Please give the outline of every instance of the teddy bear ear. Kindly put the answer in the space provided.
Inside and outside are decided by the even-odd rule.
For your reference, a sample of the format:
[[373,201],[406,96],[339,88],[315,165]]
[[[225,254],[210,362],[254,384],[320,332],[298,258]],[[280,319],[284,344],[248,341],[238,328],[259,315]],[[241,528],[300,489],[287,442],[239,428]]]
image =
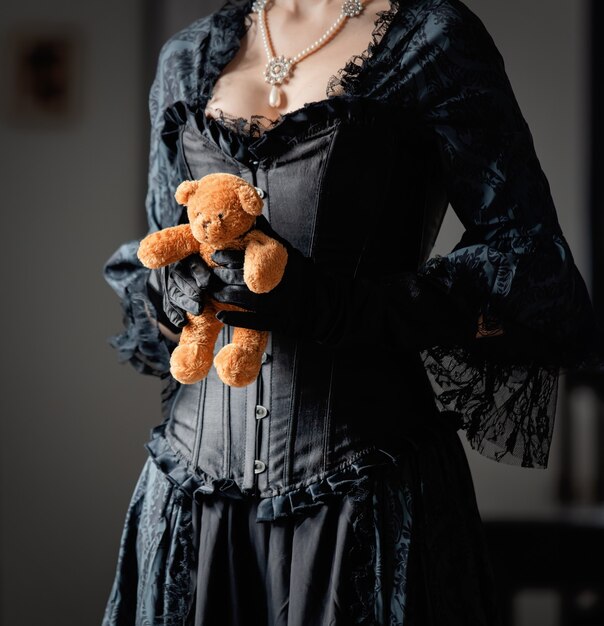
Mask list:
[[184,205],[188,202],[189,197],[195,192],[198,186],[199,182],[195,181],[187,180],[180,183],[176,190],[175,194],[175,198],[179,204]]
[[262,211],[263,202],[255,189],[249,183],[238,187],[236,190],[238,196],[242,207],[245,212],[251,215],[260,215]]

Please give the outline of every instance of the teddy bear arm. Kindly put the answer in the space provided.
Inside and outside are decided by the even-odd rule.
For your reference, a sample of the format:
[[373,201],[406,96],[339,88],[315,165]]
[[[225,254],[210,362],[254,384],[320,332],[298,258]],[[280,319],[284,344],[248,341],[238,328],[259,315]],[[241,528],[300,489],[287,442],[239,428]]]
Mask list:
[[141,241],[137,254],[143,265],[152,269],[156,269],[178,261],[195,252],[199,252],[199,243],[194,237],[189,224],[182,224],[180,225],[166,228],[152,233],[148,235]]
[[249,289],[256,293],[264,293],[270,291],[279,284],[283,276],[287,260],[287,250],[282,244],[259,230],[254,230],[246,238],[246,244],[244,262],[244,280]]

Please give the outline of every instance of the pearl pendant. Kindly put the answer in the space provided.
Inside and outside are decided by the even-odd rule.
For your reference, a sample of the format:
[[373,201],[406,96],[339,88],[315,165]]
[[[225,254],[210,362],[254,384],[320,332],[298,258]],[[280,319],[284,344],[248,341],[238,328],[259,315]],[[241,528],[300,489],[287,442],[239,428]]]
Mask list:
[[281,92],[277,84],[273,84],[270,91],[269,98],[269,105],[272,107],[279,107],[281,100]]

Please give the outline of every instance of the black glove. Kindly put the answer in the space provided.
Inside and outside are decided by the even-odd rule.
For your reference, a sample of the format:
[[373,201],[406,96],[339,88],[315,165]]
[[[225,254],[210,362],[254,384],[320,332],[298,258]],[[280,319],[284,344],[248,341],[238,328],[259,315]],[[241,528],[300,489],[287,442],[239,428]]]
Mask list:
[[288,252],[288,260],[282,280],[271,292],[257,295],[248,289],[243,279],[243,263],[238,263],[231,250],[215,251],[211,258],[221,266],[211,269],[224,285],[212,288],[212,297],[222,302],[234,304],[250,310],[250,312],[220,311],[216,316],[226,324],[260,330],[278,330],[294,336],[303,337],[325,345],[364,344],[373,345],[377,343],[394,348],[419,348],[434,344],[466,342],[476,333],[477,316],[461,309],[437,288],[411,272],[380,273],[380,260],[375,260],[376,272],[372,276],[354,277],[336,275],[320,269],[311,258],[306,257],[272,229],[264,216],[256,218],[256,227],[283,244]]
[[279,284],[269,292],[258,295],[249,290],[243,279],[243,263],[235,261],[234,250],[220,250],[212,253],[212,259],[221,265],[211,270],[223,284],[212,289],[212,297],[220,302],[237,305],[249,310],[249,312],[231,311],[219,311],[216,317],[226,324],[259,330],[277,330],[287,334],[316,340],[322,343],[328,341],[329,330],[326,326],[326,314],[316,315],[317,303],[321,301],[323,293],[334,293],[334,288],[328,287],[336,278],[318,272],[313,261],[291,246],[287,244],[288,258],[284,274]]
[[[305,256],[285,239],[274,231],[264,216],[260,215],[256,219],[255,227],[281,243],[287,249],[288,257],[284,274],[279,284],[268,293],[256,294],[249,290],[243,279],[243,266],[244,252],[233,250],[219,250],[212,253],[212,258],[219,266],[211,269],[219,284],[213,283],[211,296],[220,302],[237,305],[249,310],[249,312],[231,311],[219,311],[216,317],[226,324],[259,330],[277,330],[291,335],[313,339],[321,343],[328,342],[330,333],[325,313],[328,303],[322,303],[325,294],[334,294],[336,290],[332,283],[338,278],[318,271],[313,260]],[[330,310],[337,314],[335,304]]]
[[198,254],[193,254],[176,263],[156,270],[151,270],[147,284],[147,292],[157,314],[157,319],[177,335],[187,323],[185,311],[197,315],[202,313],[205,301],[205,293],[213,276],[209,268]]

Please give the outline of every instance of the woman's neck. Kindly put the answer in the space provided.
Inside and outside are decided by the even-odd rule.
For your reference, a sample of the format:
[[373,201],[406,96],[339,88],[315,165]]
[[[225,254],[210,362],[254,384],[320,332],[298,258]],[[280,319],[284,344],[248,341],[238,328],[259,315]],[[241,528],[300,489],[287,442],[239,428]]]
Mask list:
[[343,0],[270,0],[274,6],[275,4],[282,10],[297,16],[303,16],[311,14],[315,15],[318,13],[331,11],[334,6],[340,6]]

